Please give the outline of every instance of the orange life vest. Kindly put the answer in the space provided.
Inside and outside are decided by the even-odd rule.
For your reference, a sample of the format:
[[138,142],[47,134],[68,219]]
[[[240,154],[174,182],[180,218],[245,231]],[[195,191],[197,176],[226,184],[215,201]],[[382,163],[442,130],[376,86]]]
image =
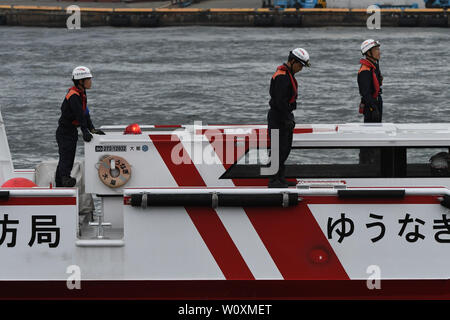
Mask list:
[[[362,72],[363,71],[371,71],[372,73],[373,82],[374,88],[373,98],[377,98],[380,92],[380,83],[376,75],[375,70],[375,66],[368,60],[364,59],[360,59],[361,66],[358,72],[358,74]],[[362,114],[364,110],[364,106],[361,101],[359,108],[359,113],[361,113]]]
[[371,71],[372,73],[374,89],[373,98],[377,98],[380,92],[380,83],[376,75],[375,71],[375,67],[370,61],[365,59],[362,59],[360,60],[361,66],[358,73],[358,74],[362,72],[363,71]]
[[293,76],[289,70],[285,65],[282,65],[278,67],[276,72],[273,74],[272,79],[275,79],[277,76],[282,75],[288,74],[290,78],[293,89],[293,94],[289,101],[289,103],[293,103],[296,101],[298,94],[298,85],[297,81]]
[[[89,110],[87,108],[87,98],[84,92],[78,88],[74,86],[68,90],[68,92],[65,97],[68,101],[69,100],[71,96],[75,94],[81,97],[82,101],[82,104],[83,114],[88,114],[89,112]],[[76,120],[73,120],[72,123],[73,125],[78,126],[81,124]]]

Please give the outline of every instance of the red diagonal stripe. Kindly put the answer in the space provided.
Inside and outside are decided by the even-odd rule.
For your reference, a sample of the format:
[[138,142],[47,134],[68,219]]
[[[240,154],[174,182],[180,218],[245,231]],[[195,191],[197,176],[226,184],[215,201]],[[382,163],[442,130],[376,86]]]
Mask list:
[[[214,209],[203,207],[186,207],[186,210],[201,236],[227,280],[250,280],[254,279],[252,274],[237,248]],[[181,143],[177,136],[165,135],[149,135],[152,141],[175,180],[179,186],[196,186],[207,187],[198,171],[193,163],[188,163],[174,164],[171,158],[172,150],[178,145],[179,149],[186,157],[188,152],[177,144]]]
[[[179,186],[206,186],[203,180],[189,156],[188,152],[182,147],[181,142],[176,135],[158,135],[149,135],[152,141],[175,180]],[[172,160],[172,150],[178,150],[182,151],[177,155],[190,160],[185,163],[175,164]]]
[[227,280],[255,280],[252,274],[237,248],[219,218],[214,209],[205,207],[186,207],[186,210],[197,229],[200,233],[208,248],[214,257]]
[[[246,153],[249,148],[247,144],[245,148],[238,148],[232,144],[233,150],[228,150],[230,149],[230,145],[227,141],[226,137],[220,140],[216,141],[215,136],[218,131],[211,130],[213,131],[205,131],[203,132],[206,137],[212,146],[216,154],[222,163],[225,170],[229,170],[233,164],[237,162],[237,161],[242,155]],[[266,178],[262,179],[232,179],[232,182],[237,186],[267,186],[269,179]],[[227,153],[231,153],[234,157],[233,163],[227,163]],[[257,137],[260,137],[259,133],[257,133]],[[263,142],[267,145],[267,141]],[[258,144],[262,142],[259,140]]]
[[[327,279],[338,280],[348,280],[349,278],[317,222],[304,201],[297,206],[288,208],[244,208],[254,227],[281,273],[285,280],[323,280]],[[324,262],[320,263],[314,259],[317,255],[317,251],[326,255]]]

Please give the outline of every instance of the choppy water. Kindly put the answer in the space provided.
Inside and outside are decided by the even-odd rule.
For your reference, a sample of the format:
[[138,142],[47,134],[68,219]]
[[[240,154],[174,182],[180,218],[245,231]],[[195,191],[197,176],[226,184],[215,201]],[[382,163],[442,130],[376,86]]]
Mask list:
[[[73,67],[85,64],[94,72],[93,88],[88,92],[88,103],[95,126],[134,123],[144,124],[192,124],[195,119],[207,123],[265,123],[268,106],[268,91],[270,78],[276,67],[285,60],[290,49],[300,46],[306,48],[311,56],[312,68],[302,71],[297,77],[301,86],[299,104],[296,114],[297,123],[340,123],[361,121],[356,105],[359,99],[356,77],[360,55],[359,46],[364,39],[373,37],[382,41],[381,69],[384,76],[384,122],[449,122],[450,78],[450,34],[447,29],[433,28],[383,28],[377,31],[370,31],[364,28],[309,28],[305,29],[261,28],[184,27],[149,29],[91,28],[75,31],[47,28],[0,27],[0,104],[5,122],[15,168],[33,167],[43,160],[57,159],[57,147],[54,136],[64,95],[71,85],[70,76]],[[82,156],[83,150],[80,142],[77,156]]]

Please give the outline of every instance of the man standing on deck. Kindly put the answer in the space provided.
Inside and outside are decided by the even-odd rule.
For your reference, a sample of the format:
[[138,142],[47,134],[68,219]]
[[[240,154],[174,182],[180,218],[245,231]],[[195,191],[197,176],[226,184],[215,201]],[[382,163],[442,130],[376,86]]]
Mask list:
[[80,126],[84,141],[89,142],[92,138],[91,133],[104,135],[104,131],[95,129],[90,118],[89,111],[87,104],[86,90],[91,88],[92,84],[92,75],[89,69],[80,65],[74,69],[72,73],[72,78],[74,86],[69,89],[61,106],[61,116],[58,122],[58,127],[56,131],[56,139],[58,144],[59,156],[59,160],[55,176],[55,181],[56,187],[73,187],[76,183],[76,179],[71,177],[70,175],[74,162],[78,137],[78,132],[77,128]]
[[[360,60],[361,65],[358,74],[358,84],[361,97],[359,112],[363,114],[365,123],[382,123],[382,118],[383,104],[381,94],[383,89],[381,89],[383,78],[381,74],[379,66],[380,52],[380,42],[372,39],[367,39],[361,45],[361,53],[366,57]],[[359,158],[361,164],[378,164],[380,157],[380,150],[378,149],[361,148]]]
[[[271,80],[270,87],[270,94],[271,98],[269,103],[270,107],[268,114],[268,121],[269,137],[271,137],[272,131],[274,129],[278,130],[279,136],[278,142],[279,160],[279,167],[277,173],[270,178],[268,188],[283,188],[296,184],[285,180],[285,163],[291,150],[292,144],[293,132],[295,125],[294,115],[292,111],[297,108],[298,84],[294,75],[302,70],[304,66],[310,67],[309,54],[305,49],[297,48],[289,53],[288,61],[282,65],[278,67]],[[272,148],[275,144],[273,140],[271,144]]]
[[372,39],[368,39],[361,44],[361,52],[366,57],[360,60],[361,66],[358,73],[358,83],[361,100],[359,112],[364,114],[364,123],[373,122],[382,122],[382,118],[383,104],[381,94],[383,89],[381,89],[383,78],[380,72],[379,64],[380,54],[380,42]]

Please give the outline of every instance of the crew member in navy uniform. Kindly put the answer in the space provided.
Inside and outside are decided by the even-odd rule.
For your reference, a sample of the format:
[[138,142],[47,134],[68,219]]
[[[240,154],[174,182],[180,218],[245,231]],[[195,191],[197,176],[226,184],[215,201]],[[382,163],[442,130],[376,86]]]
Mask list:
[[[285,179],[285,163],[290,153],[292,145],[293,131],[295,126],[295,122],[293,112],[297,107],[298,85],[294,75],[302,70],[304,66],[310,67],[309,54],[305,49],[297,48],[289,53],[288,61],[282,65],[278,67],[271,80],[270,87],[270,94],[271,98],[269,103],[270,107],[268,114],[268,120],[269,138],[273,129],[279,130],[279,139],[278,143],[279,149],[279,167],[277,173],[270,178],[268,188],[285,188],[296,184]],[[274,143],[272,140],[271,144],[273,147]]]
[[78,137],[78,132],[77,128],[80,127],[83,135],[83,140],[87,142],[91,141],[92,137],[91,133],[104,135],[105,133],[101,130],[95,129],[89,115],[89,111],[87,104],[86,90],[90,89],[92,85],[92,75],[89,69],[80,65],[74,69],[72,73],[72,78],[74,86],[69,89],[61,106],[61,115],[58,122],[58,127],[56,131],[56,138],[58,146],[59,156],[59,160],[55,176],[55,183],[56,187],[73,187],[76,183],[76,179],[70,176],[74,162]]
[[383,89],[381,89],[383,78],[381,74],[379,66],[380,52],[380,42],[372,39],[367,39],[361,45],[361,52],[366,57],[360,60],[361,65],[358,74],[358,83],[361,99],[359,112],[364,114],[364,122],[382,122],[382,118],[383,104],[381,94]]
[[[359,108],[359,112],[363,114],[365,123],[381,123],[382,121],[383,103],[381,95],[382,91],[382,84],[383,78],[381,74],[379,66],[380,52],[380,42],[372,39],[367,39],[361,45],[361,52],[364,56],[364,58],[359,60],[361,65],[357,77],[361,100]],[[359,159],[360,159],[360,164],[377,164],[380,160],[380,149],[361,148]]]

